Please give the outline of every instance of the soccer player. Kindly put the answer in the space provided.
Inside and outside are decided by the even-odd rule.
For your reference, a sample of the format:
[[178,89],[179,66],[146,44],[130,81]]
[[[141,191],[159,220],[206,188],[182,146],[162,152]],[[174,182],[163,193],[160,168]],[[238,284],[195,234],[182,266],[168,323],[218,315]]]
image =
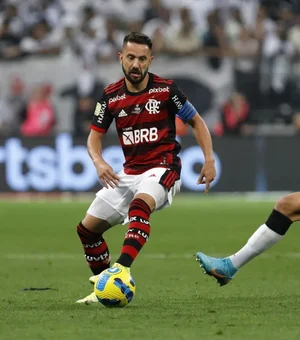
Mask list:
[[[120,255],[113,267],[121,267],[129,273],[131,265],[150,236],[150,214],[171,204],[173,197],[180,187],[180,180],[181,162],[178,156],[180,145],[176,140],[175,125],[176,115],[191,125],[196,139],[201,147],[205,157],[205,161],[197,183],[206,185],[206,193],[216,175],[211,137],[206,125],[191,103],[173,81],[162,78],[147,71],[153,60],[151,52],[152,44],[150,38],[143,34],[134,32],[124,37],[122,50],[119,54],[119,59],[125,77],[106,87],[101,99],[96,106],[87,143],[88,152],[95,166],[103,187],[96,195],[95,199],[89,207],[86,215],[77,227],[78,234],[84,248],[85,258],[94,275],[90,279],[90,283],[94,282],[99,274],[110,266],[110,256],[108,246],[103,237],[104,232],[113,226],[128,221],[129,225],[121,251]],[[124,169],[116,175],[110,165],[106,163],[101,154],[103,137],[114,119],[125,158]],[[87,303],[97,302],[97,296],[93,293],[76,302],[80,303]]]
[[206,273],[216,278],[220,286],[226,285],[234,276],[239,269],[251,260],[265,251],[277,243],[286,233],[293,222],[300,221],[300,192],[297,192],[284,196],[277,201],[273,210],[265,223],[258,228],[243,247],[236,253],[226,258],[215,258],[208,256],[201,252],[196,253],[196,260],[200,262],[200,266],[203,267]]

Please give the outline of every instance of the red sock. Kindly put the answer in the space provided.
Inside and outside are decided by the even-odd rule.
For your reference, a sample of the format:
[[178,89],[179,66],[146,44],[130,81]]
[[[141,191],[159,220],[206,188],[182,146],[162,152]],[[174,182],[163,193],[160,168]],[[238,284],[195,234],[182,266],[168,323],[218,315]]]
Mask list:
[[129,220],[130,222],[129,227],[126,233],[125,238],[119,259],[115,262],[127,267],[130,267],[132,263],[148,239],[150,234],[150,224],[149,219],[151,211],[149,206],[142,199],[136,198],[131,202],[129,210]]
[[77,227],[77,232],[83,246],[85,255],[84,255],[87,262],[94,275],[98,275],[99,274],[110,266],[110,259],[109,250],[107,244],[103,238],[101,234],[97,234],[84,227],[81,221]]

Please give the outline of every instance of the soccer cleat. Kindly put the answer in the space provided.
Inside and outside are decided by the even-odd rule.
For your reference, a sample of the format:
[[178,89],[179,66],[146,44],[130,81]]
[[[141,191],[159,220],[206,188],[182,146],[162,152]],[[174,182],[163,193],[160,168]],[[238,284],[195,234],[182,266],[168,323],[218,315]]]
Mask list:
[[95,293],[93,291],[92,293],[85,297],[85,298],[77,300],[76,303],[89,305],[89,304],[98,302],[98,300]]
[[204,273],[211,276],[215,277],[217,281],[220,285],[221,286],[225,285],[231,281],[237,271],[237,269],[233,266],[232,261],[228,258],[215,258],[208,256],[201,252],[196,253],[196,260],[200,262],[200,267],[204,268]]
[[89,282],[94,285],[99,276],[100,275],[94,275],[89,278]]
[[[85,298],[77,300],[76,303],[83,304],[88,304],[86,305],[93,303],[98,302],[98,300],[94,292],[92,292],[92,293],[85,297]],[[93,285],[94,285],[99,275],[94,275],[89,278],[89,282]]]

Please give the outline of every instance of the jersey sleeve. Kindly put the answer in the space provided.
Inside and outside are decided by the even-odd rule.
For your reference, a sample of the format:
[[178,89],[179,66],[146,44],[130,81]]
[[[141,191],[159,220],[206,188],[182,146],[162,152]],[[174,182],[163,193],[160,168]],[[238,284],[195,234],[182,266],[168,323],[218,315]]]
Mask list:
[[175,83],[173,83],[171,87],[170,94],[170,99],[169,97],[171,111],[173,112],[185,123],[191,119],[197,112],[197,111],[194,106],[190,103],[187,97]]
[[102,133],[106,133],[113,120],[113,116],[110,113],[108,109],[108,98],[104,91],[103,94],[99,102],[97,102],[92,120],[91,127],[91,129]]

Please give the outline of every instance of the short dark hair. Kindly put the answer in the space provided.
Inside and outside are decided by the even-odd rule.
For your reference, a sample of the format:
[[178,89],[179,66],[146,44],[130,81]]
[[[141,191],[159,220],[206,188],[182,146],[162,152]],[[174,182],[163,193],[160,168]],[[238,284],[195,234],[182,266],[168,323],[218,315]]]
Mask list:
[[135,44],[147,45],[151,51],[152,47],[152,42],[150,38],[146,35],[142,33],[136,32],[132,32],[130,33],[124,37],[123,44],[123,48],[128,42],[137,43]]

